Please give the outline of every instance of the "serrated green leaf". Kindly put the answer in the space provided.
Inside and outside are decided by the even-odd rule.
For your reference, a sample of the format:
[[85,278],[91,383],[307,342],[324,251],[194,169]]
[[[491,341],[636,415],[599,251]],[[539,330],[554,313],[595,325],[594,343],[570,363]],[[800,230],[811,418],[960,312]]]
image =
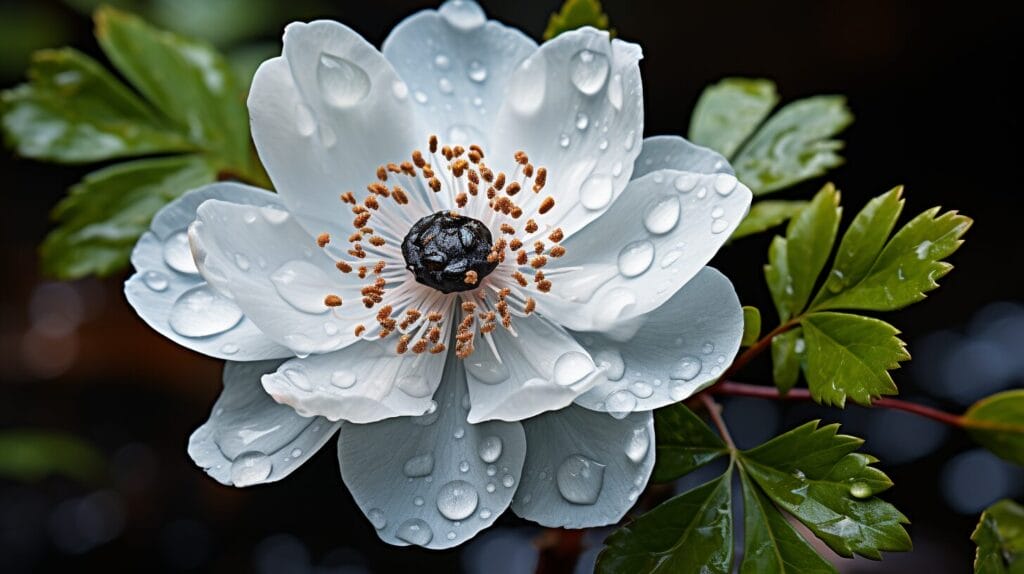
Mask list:
[[734,240],[751,235],[763,232],[775,227],[787,221],[800,212],[808,205],[808,201],[798,200],[765,200],[754,203],[749,212],[733,233],[730,240]]
[[806,345],[805,374],[812,397],[822,404],[844,406],[847,397],[860,404],[869,405],[872,399],[897,393],[897,389],[888,371],[898,367],[900,362],[911,358],[905,349],[905,343],[895,336],[900,332],[889,324],[880,320],[858,315],[830,312],[814,312],[801,319]]
[[186,151],[195,148],[185,137],[93,59],[73,49],[66,48],[57,50],[44,50],[34,53],[28,73],[29,82],[2,93],[3,116],[2,121],[6,142],[19,154],[33,159],[72,163],[96,161],[149,154]]
[[822,175],[828,170],[841,164],[843,160],[837,153],[842,147],[842,142],[830,138],[841,131],[851,123],[853,118],[842,96],[817,96],[789,103],[769,118],[741,149],[733,161],[738,178],[756,194],[763,194],[785,188],[804,180]]
[[839,205],[840,195],[831,184],[827,184],[812,200],[809,205],[790,221],[784,242],[773,241],[769,254],[769,262],[765,271],[770,290],[781,319],[785,321],[794,316],[804,309],[822,269],[829,258],[836,235],[841,212]]
[[7,430],[0,432],[0,477],[27,482],[33,482],[52,475],[59,475],[83,481],[89,481],[97,479],[103,471],[103,461],[101,455],[89,444],[73,436],[52,431],[32,430]]
[[891,505],[874,496],[892,485],[890,480],[880,471],[870,466],[875,458],[855,452],[863,442],[858,438],[836,434],[838,424],[818,428],[818,421],[812,421],[740,454],[740,462],[743,468],[773,502],[805,524],[811,531],[837,553],[848,558],[856,554],[879,560],[881,551],[903,551],[911,549],[911,541],[903,526],[908,520]]
[[750,306],[743,306],[743,333],[741,342],[741,346],[748,347],[754,344],[760,338],[761,328],[761,317],[760,312],[756,307]]
[[683,404],[678,403],[655,411],[656,461],[652,479],[657,482],[667,482],[687,474],[727,453],[728,449],[718,436],[695,414]]
[[885,246],[860,280],[847,286],[841,285],[837,293],[835,284],[815,305],[815,309],[851,309],[885,311],[898,309],[924,299],[926,293],[938,287],[937,280],[953,269],[951,264],[942,261],[956,251],[963,242],[961,238],[973,222],[953,210],[939,214],[940,208],[935,207],[920,214],[899,230]]
[[606,31],[609,27],[608,15],[604,14],[599,0],[566,0],[561,7],[560,11],[551,15],[546,29],[543,35],[543,40],[549,40],[564,32],[574,30],[585,26],[589,26]]
[[964,415],[964,425],[974,440],[998,456],[1020,465],[1024,465],[1024,389],[1016,389],[999,393],[980,400],[970,407]]
[[779,100],[775,84],[768,79],[727,78],[704,89],[694,109],[691,119],[688,139],[696,144],[708,147],[730,158],[764,120]]
[[784,394],[794,387],[798,381],[801,364],[805,348],[802,329],[798,327],[772,337],[771,351],[773,366],[773,380],[777,388]]
[[606,539],[606,547],[599,553],[595,571],[600,574],[639,573],[683,574],[727,574],[731,572],[733,557],[731,475],[731,467],[721,477],[673,498],[616,531]]
[[96,36],[105,54],[130,83],[194,142],[212,155],[217,166],[242,169],[243,173],[255,172],[254,159],[250,151],[248,117],[243,101],[243,92],[236,84],[234,75],[223,57],[210,46],[151,26],[139,18],[109,7],[101,7],[96,13]]
[[62,279],[75,279],[89,274],[106,275],[125,267],[133,246],[141,234],[148,229],[149,223],[156,211],[186,191],[214,181],[216,176],[215,171],[203,157],[195,155],[184,155],[164,158],[144,159],[118,164],[93,172],[71,188],[69,195],[56,206],[53,215],[60,225],[47,236],[40,249],[43,272]]
[[974,567],[975,574],[1021,574],[1024,570],[1024,507],[1010,500],[1000,500],[983,512],[976,528],[971,537],[977,546]]
[[789,523],[775,506],[751,481],[741,467],[740,475],[742,484],[744,507],[744,554],[740,569],[740,574],[833,574],[838,571],[818,554],[814,549]]

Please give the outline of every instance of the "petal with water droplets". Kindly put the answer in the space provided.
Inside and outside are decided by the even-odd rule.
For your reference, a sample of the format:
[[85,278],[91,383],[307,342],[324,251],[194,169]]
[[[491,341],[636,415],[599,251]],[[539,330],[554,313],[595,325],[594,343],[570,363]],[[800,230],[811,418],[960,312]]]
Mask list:
[[725,157],[713,150],[693,143],[679,136],[655,136],[643,139],[643,147],[635,162],[631,179],[637,179],[651,172],[663,169],[670,169],[698,173],[722,173],[735,175],[733,168]]

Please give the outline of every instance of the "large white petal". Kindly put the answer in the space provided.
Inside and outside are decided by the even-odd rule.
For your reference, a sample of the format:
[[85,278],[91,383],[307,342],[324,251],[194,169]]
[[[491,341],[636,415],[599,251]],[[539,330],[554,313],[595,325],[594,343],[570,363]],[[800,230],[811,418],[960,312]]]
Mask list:
[[725,157],[710,148],[697,145],[679,136],[655,136],[644,139],[640,155],[636,158],[632,178],[637,179],[651,172],[663,169],[671,169],[701,173],[723,173],[735,175],[733,168]]
[[512,504],[513,511],[519,516],[548,527],[585,528],[612,524],[620,520],[646,486],[655,462],[653,415],[649,412],[637,412],[618,420],[604,414],[573,406],[562,410],[547,413],[522,422],[527,438],[527,455],[523,470],[523,478]]
[[186,193],[160,210],[153,219],[150,230],[143,235],[133,250],[131,260],[136,271],[125,285],[125,296],[141,318],[154,329],[182,346],[213,357],[244,361],[286,357],[293,354],[289,349],[272,341],[251,322],[234,303],[210,287],[198,272],[188,246],[187,227],[195,218],[198,205],[210,198],[241,204],[260,206],[280,205],[280,198],[264,190],[235,183],[217,183]]
[[248,101],[253,137],[265,168],[288,207],[314,235],[324,231],[336,231],[339,222],[352,220],[349,211],[337,198],[344,191],[365,192],[366,186],[375,180],[376,167],[389,162],[402,162],[416,148],[426,146],[426,133],[417,123],[408,89],[385,58],[371,45],[348,27],[333,21],[318,21],[310,23],[293,23],[285,29],[283,56],[263,62],[255,75]]
[[383,340],[358,342],[336,352],[287,361],[274,372],[263,377],[263,386],[276,401],[290,405],[303,415],[320,415],[332,420],[344,420],[356,423],[369,423],[397,416],[420,415],[430,408],[432,396],[440,383],[447,353],[433,354],[429,353],[415,354],[410,351],[400,355],[395,353],[396,336]]
[[516,422],[489,422],[471,425],[466,419],[469,399],[461,360],[448,361],[442,384],[435,396],[436,409],[419,417],[403,417],[365,425],[346,424],[339,439],[339,460],[343,479],[361,509],[375,527],[382,540],[395,545],[416,545],[437,550],[456,546],[491,525],[508,506],[518,483],[527,448],[522,426]]
[[615,413],[651,410],[685,399],[713,382],[727,364],[731,363],[739,347],[743,330],[743,313],[739,300],[729,279],[713,268],[705,267],[669,300],[653,311],[642,317],[642,325],[633,337],[622,343],[598,333],[578,333],[577,337],[599,365],[605,367],[605,376],[591,389],[576,399],[576,403],[590,409]]
[[752,193],[731,174],[705,174],[665,169],[653,172],[633,181],[609,211],[582,231],[564,242],[568,254],[550,262],[545,270],[554,283],[551,292],[537,298],[537,309],[553,321],[576,331],[622,331],[616,337],[629,337],[632,320],[660,306],[704,267],[730,235],[749,209]]
[[[355,325],[364,321],[368,325],[373,312],[364,308],[360,301],[359,284],[353,274],[343,274],[335,268],[334,262],[287,212],[277,208],[238,205],[210,199],[201,205],[188,233],[196,262],[204,278],[232,299],[267,336],[301,355],[333,351],[344,347],[359,339],[354,333]],[[332,309],[323,304],[327,294],[337,294],[343,299],[343,306]]]
[[259,382],[261,374],[273,371],[280,361],[243,362],[227,362],[224,372],[224,390],[214,405],[209,420],[197,429],[189,439],[188,452],[192,459],[212,477],[222,484],[240,487],[277,481],[288,475],[316,453],[341,425],[319,417],[308,418],[298,415],[292,408],[275,403],[263,390]]
[[479,5],[469,0],[449,0],[438,11],[425,10],[411,16],[394,28],[383,44],[382,52],[406,83],[417,105],[417,111],[425,128],[448,144],[466,146],[476,143],[489,150],[490,127],[509,87],[511,75],[517,65],[537,49],[536,43],[520,31],[487,19]]
[[556,200],[555,207],[538,222],[561,227],[568,236],[605,212],[628,183],[635,159],[640,152],[643,129],[643,105],[639,61],[642,56],[639,46],[618,40],[610,40],[607,32],[584,28],[561,34],[543,45],[517,68],[508,87],[508,93],[495,124],[494,133],[500,136],[493,144],[492,163],[502,168],[516,150],[524,150],[534,164],[548,168],[547,186],[540,194],[522,193],[517,199],[528,214],[549,194]]
[[513,323],[515,334],[500,328],[491,333],[500,358],[496,358],[490,345],[485,341],[477,340],[475,351],[465,361],[472,407],[469,416],[470,422],[493,420],[522,420],[544,412],[562,408],[572,403],[575,398],[593,386],[602,375],[585,349],[564,329],[536,315],[516,317]]

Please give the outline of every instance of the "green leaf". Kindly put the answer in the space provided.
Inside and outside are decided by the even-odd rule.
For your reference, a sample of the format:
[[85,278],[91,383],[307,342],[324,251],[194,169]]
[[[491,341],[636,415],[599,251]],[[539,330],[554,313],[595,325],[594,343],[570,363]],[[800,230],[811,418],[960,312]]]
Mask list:
[[62,162],[88,162],[128,156],[182,151],[192,149],[191,143],[130,90],[92,59],[76,50],[66,48],[58,50],[45,50],[34,53],[28,73],[29,82],[2,93],[3,118],[2,123],[7,144],[23,156],[35,159]]
[[838,96],[817,96],[789,103],[770,118],[763,125],[740,150],[733,162],[738,178],[752,189],[755,194],[763,194],[785,188],[804,180],[822,175],[828,170],[841,164],[843,160],[837,153],[842,147],[842,142],[830,138],[841,131],[852,122],[853,117],[846,105],[845,98]]
[[687,474],[727,453],[727,447],[721,440],[702,420],[681,402],[655,411],[656,462],[652,477],[655,482],[667,482]]
[[760,312],[756,307],[750,306],[743,306],[743,317],[744,325],[741,346],[748,347],[757,342],[760,336],[761,330],[761,317]]
[[775,336],[772,340],[771,350],[773,365],[773,381],[780,391],[784,394],[794,387],[798,381],[802,359],[806,344],[803,338],[803,330],[798,327]]
[[[891,238],[859,280],[828,285],[829,292],[823,292],[816,304],[815,309],[855,309],[885,311],[898,309],[924,299],[926,293],[938,287],[937,280],[949,272],[953,266],[943,260],[956,251],[963,242],[961,238],[973,222],[953,210],[940,214],[938,206],[922,213],[910,221]],[[855,246],[864,247],[867,254],[879,240],[878,236],[868,237],[860,237]],[[867,263],[859,260],[851,263],[856,270]],[[883,223],[893,214],[887,214],[882,217]],[[879,223],[877,231],[885,227]]]
[[1024,570],[1024,507],[1010,500],[1000,500],[983,512],[976,528],[971,537],[977,547],[974,568],[975,574],[1021,574]]
[[833,566],[821,557],[807,541],[803,539],[775,506],[751,481],[742,467],[740,474],[743,492],[744,520],[744,554],[740,569],[740,574],[833,574],[837,572]]
[[781,320],[786,321],[804,309],[820,273],[830,255],[837,231],[841,212],[839,205],[840,195],[831,184],[827,184],[812,200],[810,204],[791,220],[787,229],[785,241],[774,240],[769,251],[769,263],[765,269],[766,278]]
[[892,485],[884,473],[870,466],[876,459],[855,451],[863,444],[859,438],[836,434],[838,424],[818,428],[818,421],[811,421],[740,455],[741,466],[773,502],[799,520],[834,551],[847,558],[856,554],[879,560],[881,551],[903,551],[911,549],[911,540],[902,525],[909,521],[891,505],[874,496]]
[[731,466],[721,477],[671,499],[627,525],[620,528],[606,539],[606,546],[599,554],[595,571],[600,574],[639,573],[688,574],[728,574],[731,570],[733,558],[731,478],[732,472]]
[[63,279],[79,278],[89,274],[108,275],[126,266],[134,243],[148,227],[153,215],[162,207],[186,191],[214,181],[216,176],[215,171],[203,157],[195,155],[183,155],[164,158],[142,159],[115,165],[93,172],[71,188],[69,195],[56,206],[52,215],[60,225],[46,237],[40,249],[44,273]]
[[727,157],[731,157],[739,147],[764,120],[779,100],[775,84],[767,79],[727,78],[704,89],[694,109],[687,138],[694,143],[711,148]]
[[564,32],[574,30],[585,26],[589,26],[606,31],[609,27],[608,15],[604,14],[599,0],[566,0],[559,11],[551,15],[546,29],[543,35],[543,40],[549,40]]
[[89,444],[70,435],[49,431],[23,429],[0,431],[0,477],[27,482],[34,482],[51,475],[59,475],[83,481],[91,481],[97,479],[103,471],[103,461],[101,455]]
[[872,399],[898,393],[888,370],[898,367],[900,362],[911,358],[905,349],[905,343],[895,336],[900,332],[889,324],[877,319],[856,315],[831,312],[814,312],[803,317],[802,322],[806,347],[806,365],[805,372],[812,397],[822,404],[844,406],[847,397],[862,405],[870,405]]
[[964,415],[964,424],[973,439],[986,448],[1002,458],[1020,465],[1024,465],[1024,389],[1016,389],[999,393],[981,400],[970,407]]
[[189,39],[152,27],[139,18],[109,7],[101,7],[96,13],[96,35],[103,51],[130,83],[195,143],[213,155],[215,166],[242,169],[243,173],[255,173],[254,158],[250,151],[248,117],[243,101],[243,92],[236,84],[234,75],[223,57],[207,44]]
[[763,232],[775,227],[787,221],[800,212],[808,205],[808,201],[796,200],[765,200],[754,203],[747,216],[743,219],[730,238],[732,240]]

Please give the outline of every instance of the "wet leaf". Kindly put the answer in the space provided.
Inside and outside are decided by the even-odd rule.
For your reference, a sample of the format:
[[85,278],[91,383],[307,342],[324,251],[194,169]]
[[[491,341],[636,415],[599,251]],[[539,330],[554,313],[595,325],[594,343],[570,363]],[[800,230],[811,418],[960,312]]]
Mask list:
[[1019,574],[1024,571],[1024,507],[1010,500],[1000,500],[984,511],[971,538],[976,544],[976,556],[974,564],[974,574]]
[[608,16],[603,12],[600,0],[565,0],[559,12],[551,14],[546,30],[543,35],[543,40],[549,40],[564,32],[574,30],[585,26],[589,26],[603,30],[609,29],[609,23]]
[[1024,465],[1024,389],[1016,389],[999,393],[985,398],[972,405],[964,415],[964,425],[974,440],[1000,457],[1020,465]]
[[773,381],[782,393],[786,393],[798,383],[801,364],[806,344],[803,338],[802,328],[797,327],[772,338],[771,352],[773,364]]
[[730,158],[764,120],[778,101],[778,94],[774,83],[767,79],[727,78],[704,89],[693,111],[688,137],[693,143],[710,148]]
[[743,334],[741,342],[741,346],[748,347],[754,344],[760,338],[761,328],[761,317],[760,312],[756,307],[748,306],[743,306],[743,317],[744,323]]
[[658,482],[667,482],[687,474],[727,453],[727,447],[721,440],[701,419],[681,402],[655,411],[655,432],[657,446],[655,466],[652,479]]
[[749,212],[736,229],[730,239],[733,240],[763,232],[775,227],[787,221],[800,212],[808,205],[808,201],[796,200],[765,200],[754,203]]

